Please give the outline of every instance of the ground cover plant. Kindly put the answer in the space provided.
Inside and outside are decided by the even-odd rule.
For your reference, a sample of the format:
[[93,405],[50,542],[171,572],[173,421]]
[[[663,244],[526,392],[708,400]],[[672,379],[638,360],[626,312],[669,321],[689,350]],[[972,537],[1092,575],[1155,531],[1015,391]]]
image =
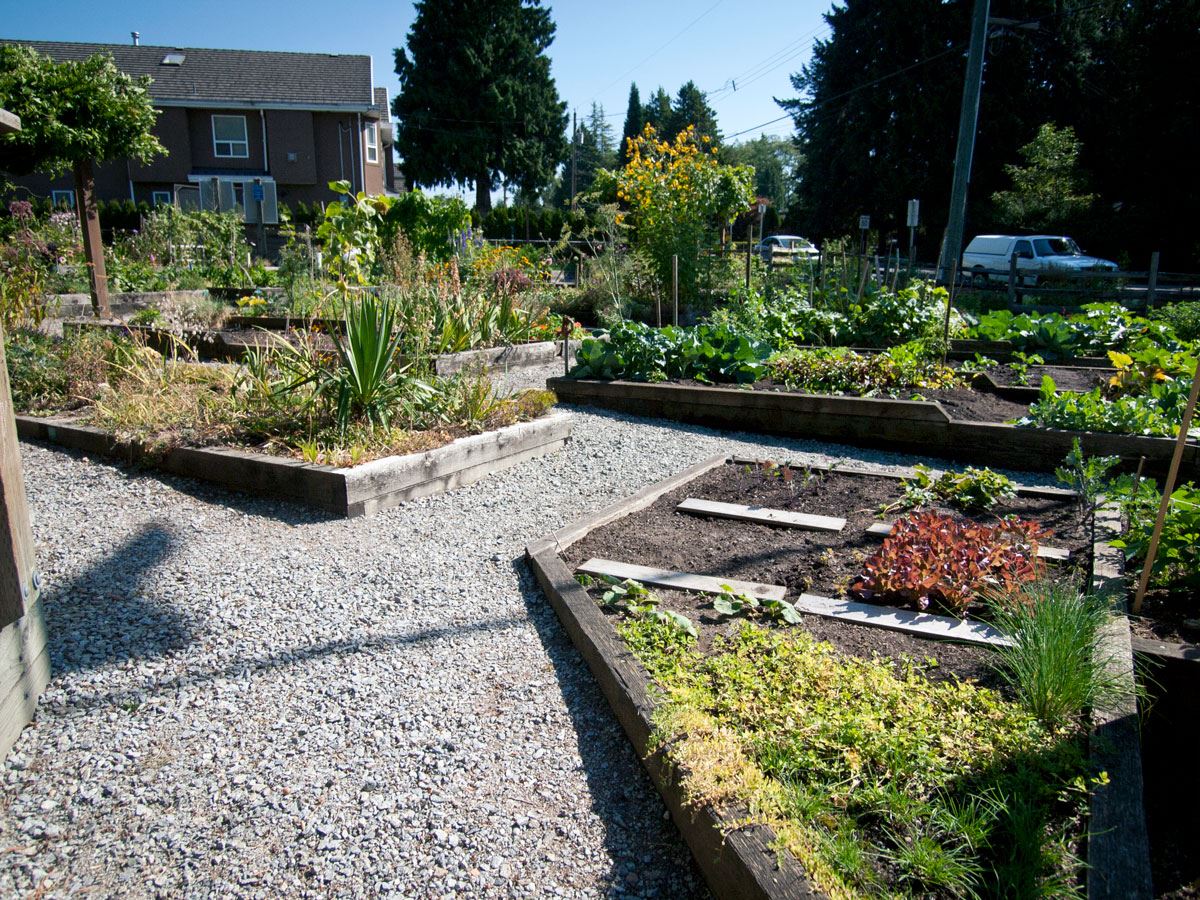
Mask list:
[[703,656],[687,633],[651,618],[626,618],[617,629],[662,691],[654,715],[654,742],[681,771],[688,804],[750,809],[743,821],[769,825],[780,849],[794,853],[818,886],[836,898],[881,893],[903,896],[996,896],[1072,893],[1079,872],[1071,838],[1086,807],[1084,741],[1077,727],[1055,728],[995,691],[962,681],[930,682],[919,666],[847,656],[799,629],[769,629],[747,622]]
[[[960,647],[808,614],[786,600],[770,603],[730,591],[712,595],[623,587],[655,596],[653,617],[605,601],[592,579],[579,577],[656,684],[653,747],[677,768],[688,805],[713,805],[733,814],[726,827],[768,824],[780,850],[796,855],[818,888],[832,896],[1061,896],[1082,893],[1082,835],[1089,787],[1105,778],[1086,764],[1088,712],[1114,694],[1095,653],[1108,612],[1104,603],[1079,594],[1067,572],[1048,578],[1036,559],[1037,542],[1049,532],[1035,521],[1053,512],[1053,521],[1068,531],[1077,514],[1071,498],[1015,498],[998,473],[975,471],[908,479],[937,506],[956,494],[976,507],[975,518],[924,511],[911,517],[928,544],[945,543],[976,576],[970,603],[988,607],[988,619],[1012,637],[1010,648]],[[884,497],[893,502],[906,493],[900,480],[769,463],[720,466],[620,521],[601,526],[564,554],[568,564],[594,556],[776,585],[831,596],[846,571],[858,571],[869,543],[860,536]],[[675,508],[685,496],[847,517],[847,527],[836,535],[685,515]],[[784,575],[790,569],[824,572],[817,584]],[[929,572],[944,573],[927,546],[920,553]],[[953,611],[949,594],[932,601],[928,610]],[[1003,516],[1011,508],[1025,512],[1025,522]],[[1064,545],[1087,539],[1078,527]],[[945,583],[952,590],[964,587],[958,575]],[[944,496],[934,497],[929,486],[941,483]]]

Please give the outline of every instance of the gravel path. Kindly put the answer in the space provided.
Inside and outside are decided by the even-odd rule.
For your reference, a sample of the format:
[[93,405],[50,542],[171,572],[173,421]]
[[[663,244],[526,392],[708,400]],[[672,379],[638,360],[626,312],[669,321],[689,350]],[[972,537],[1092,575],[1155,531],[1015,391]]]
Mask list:
[[[248,498],[182,479],[137,473],[66,452],[22,445],[50,633],[54,677],[37,714],[0,770],[0,896],[64,896],[89,890],[99,896],[691,896],[705,893],[697,871],[627,741],[521,559],[525,542],[716,452],[741,450],[813,462],[834,446],[769,441],[658,421],[574,410],[575,437],[563,453],[529,462],[470,487],[358,520],[330,520],[291,504]],[[505,378],[507,387],[543,384],[552,367]],[[856,458],[911,463],[909,459],[855,450]]]

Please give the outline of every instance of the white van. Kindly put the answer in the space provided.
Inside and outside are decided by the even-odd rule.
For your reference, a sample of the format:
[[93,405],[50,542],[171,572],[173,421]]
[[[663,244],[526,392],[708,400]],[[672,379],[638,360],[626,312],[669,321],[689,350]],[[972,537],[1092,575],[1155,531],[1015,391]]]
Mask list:
[[1013,236],[1009,235],[981,235],[972,239],[963,252],[962,271],[973,283],[982,284],[989,279],[1006,281],[1011,258],[1016,257],[1018,272],[1022,273],[1021,281],[1026,284],[1037,284],[1038,275],[1029,273],[1046,273],[1054,270],[1070,272],[1095,271],[1117,271],[1118,267],[1114,262],[1085,255],[1071,237],[1050,235]]

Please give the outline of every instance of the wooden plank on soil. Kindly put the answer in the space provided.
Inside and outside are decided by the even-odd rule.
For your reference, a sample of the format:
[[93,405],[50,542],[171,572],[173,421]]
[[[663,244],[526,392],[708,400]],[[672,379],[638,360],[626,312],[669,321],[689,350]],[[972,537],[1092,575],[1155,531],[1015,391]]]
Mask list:
[[657,587],[715,594],[724,592],[723,584],[735,591],[763,600],[782,600],[787,592],[784,586],[753,583],[733,579],[712,577],[624,563],[594,557],[577,567],[577,571],[593,575],[629,579]]
[[845,518],[799,513],[760,506],[751,506],[692,498],[687,498],[676,507],[679,511],[698,515],[747,521],[759,524],[798,528],[807,530],[837,532],[842,530],[846,524]]
[[[1069,559],[1070,553],[1067,549],[1038,545],[1037,558],[1056,563],[1066,563]],[[875,537],[884,538],[889,535],[894,523],[880,522],[867,527],[867,534]]]
[[829,598],[803,593],[792,605],[799,611],[855,623],[913,634],[921,637],[997,646],[1007,646],[1011,641],[999,631],[983,623],[924,613],[920,613],[883,606]]

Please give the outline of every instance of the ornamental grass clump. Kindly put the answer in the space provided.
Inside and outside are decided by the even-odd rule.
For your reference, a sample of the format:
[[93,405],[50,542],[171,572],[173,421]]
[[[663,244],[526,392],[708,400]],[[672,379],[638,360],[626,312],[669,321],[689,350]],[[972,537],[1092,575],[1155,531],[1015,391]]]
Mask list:
[[1085,712],[1122,697],[1122,681],[1113,675],[1101,647],[1102,630],[1112,615],[1104,598],[1082,593],[1074,583],[1060,579],[1039,579],[1024,585],[1014,596],[999,595],[993,598],[993,623],[1011,638],[1011,645],[998,647],[996,670],[1007,683],[1023,706],[1050,729],[1079,723]]
[[1041,573],[1036,553],[1040,542],[1047,533],[1038,523],[1008,517],[993,525],[923,511],[898,520],[879,551],[865,561],[863,571],[850,586],[850,594],[860,599],[910,607],[922,611],[933,607],[964,617],[971,604],[987,592],[1009,595]]

